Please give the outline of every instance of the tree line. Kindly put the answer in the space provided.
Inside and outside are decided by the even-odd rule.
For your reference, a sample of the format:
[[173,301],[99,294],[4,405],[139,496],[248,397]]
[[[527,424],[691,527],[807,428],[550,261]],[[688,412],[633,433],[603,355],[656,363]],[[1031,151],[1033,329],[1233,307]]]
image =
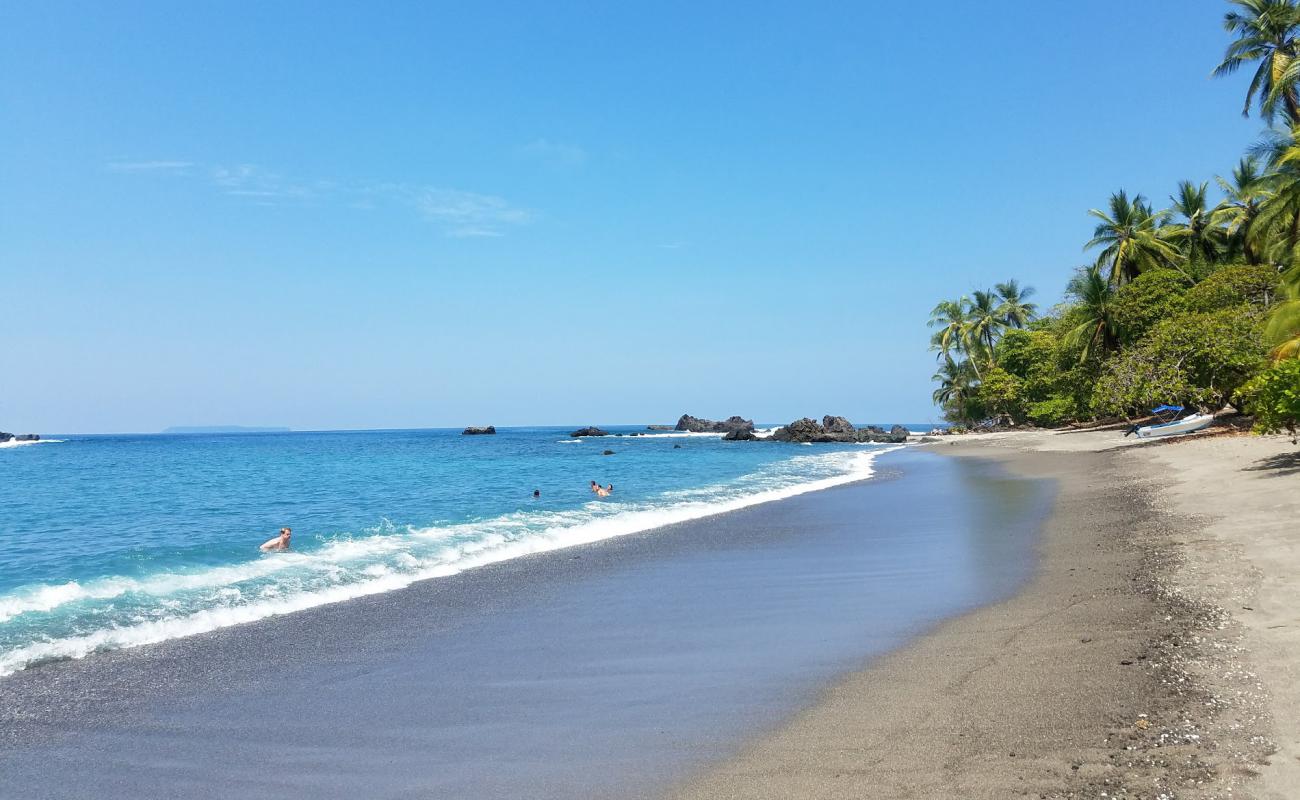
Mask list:
[[939,361],[933,398],[949,421],[960,426],[992,421],[1053,426],[1077,421],[1139,416],[1163,402],[1215,410],[1227,404],[1254,415],[1261,431],[1295,430],[1300,421],[1300,7],[1295,0],[1230,0],[1223,27],[1234,36],[1214,74],[1219,76],[1254,67],[1242,113],[1256,112],[1269,126],[1227,175],[1214,177],[1221,199],[1211,203],[1209,182],[1181,181],[1160,209],[1143,195],[1116,191],[1103,209],[1090,209],[1096,228],[1083,250],[1095,256],[1068,280],[1064,302],[1042,314],[1030,299],[1035,290],[1012,280],[937,305],[931,313],[932,344]]

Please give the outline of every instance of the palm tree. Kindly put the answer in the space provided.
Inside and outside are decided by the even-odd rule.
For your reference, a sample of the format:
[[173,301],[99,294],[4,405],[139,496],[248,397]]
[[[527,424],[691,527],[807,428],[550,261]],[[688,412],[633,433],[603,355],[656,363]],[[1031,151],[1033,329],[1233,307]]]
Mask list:
[[1263,140],[1252,148],[1253,152],[1267,160],[1269,172],[1262,180],[1268,191],[1268,196],[1261,202],[1259,212],[1251,226],[1261,259],[1284,270],[1294,262],[1300,243],[1300,126],[1285,130],[1275,129],[1268,132]]
[[1080,362],[1085,361],[1098,345],[1104,350],[1115,349],[1119,340],[1119,331],[1114,319],[1112,306],[1115,294],[1115,287],[1101,272],[1100,268],[1095,264],[1081,269],[1068,284],[1066,292],[1077,300],[1077,311],[1083,319],[1063,337],[1064,343],[1071,347],[1080,347]]
[[966,419],[967,403],[974,389],[974,384],[978,377],[973,373],[971,363],[967,361],[958,362],[949,357],[931,378],[940,385],[932,394],[933,403],[947,410],[955,410],[960,419]]
[[928,326],[937,329],[931,339],[931,348],[938,351],[938,358],[951,359],[951,353],[970,353],[973,349],[978,350],[978,343],[973,343],[971,333],[971,321],[967,312],[970,300],[964,296],[957,300],[940,302],[932,311]]
[[977,354],[982,354],[991,365],[993,358],[995,341],[999,333],[1006,325],[998,297],[994,292],[986,290],[973,291],[972,297],[967,309],[970,340],[978,345],[973,352],[969,351],[973,362]]
[[1144,270],[1157,266],[1173,264],[1178,254],[1175,247],[1159,235],[1159,225],[1167,216],[1166,212],[1154,212],[1141,195],[1137,195],[1130,201],[1125,191],[1121,190],[1110,197],[1109,214],[1095,209],[1090,209],[1089,214],[1100,220],[1094,231],[1094,237],[1084,246],[1085,251],[1099,246],[1103,248],[1097,260],[1098,266],[1108,268],[1110,282],[1117,284],[1133,279]]
[[1016,328],[1023,328],[1037,316],[1037,305],[1024,301],[1035,293],[1035,289],[1030,286],[1021,288],[1016,280],[1013,279],[1005,283],[995,284],[995,291],[1001,301],[999,312],[1005,327]]
[[1268,177],[1260,169],[1258,159],[1253,156],[1246,156],[1241,159],[1237,167],[1233,168],[1231,182],[1216,175],[1216,181],[1225,196],[1213,214],[1215,224],[1225,225],[1229,255],[1239,253],[1248,264],[1257,265],[1262,262],[1252,241],[1254,234],[1252,227],[1260,212],[1262,204],[1271,196],[1267,186]]
[[1293,267],[1285,276],[1283,287],[1285,299],[1270,312],[1265,329],[1265,338],[1273,348],[1271,355],[1275,362],[1291,358],[1300,358],[1300,267]]
[[1300,28],[1300,11],[1292,0],[1229,0],[1237,9],[1224,15],[1224,28],[1237,37],[1226,50],[1223,60],[1213,72],[1215,76],[1231,75],[1244,64],[1258,62],[1258,66],[1248,88],[1242,114],[1247,117],[1254,99],[1258,96],[1260,116],[1272,122],[1281,107],[1291,124],[1300,123],[1300,105],[1297,101],[1296,88],[1297,74],[1294,65],[1297,49],[1296,35]]
[[1170,197],[1172,204],[1170,211],[1179,219],[1162,226],[1161,233],[1168,239],[1176,243],[1187,266],[1188,277],[1195,280],[1205,276],[1207,267],[1219,261],[1224,248],[1224,231],[1207,205],[1207,183],[1203,182],[1198,186],[1188,181],[1180,181],[1176,194]]

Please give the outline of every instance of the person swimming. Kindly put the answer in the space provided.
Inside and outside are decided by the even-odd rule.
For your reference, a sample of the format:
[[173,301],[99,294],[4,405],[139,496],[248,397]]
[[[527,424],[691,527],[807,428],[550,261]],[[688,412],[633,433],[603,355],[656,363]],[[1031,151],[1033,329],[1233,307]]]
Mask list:
[[281,528],[278,536],[267,541],[260,546],[261,551],[279,551],[288,550],[290,546],[291,530],[288,526]]
[[532,496],[536,499],[540,498],[541,494],[539,489],[535,489]]
[[600,485],[596,481],[592,480],[590,483],[590,491],[595,494],[599,494],[601,490]]

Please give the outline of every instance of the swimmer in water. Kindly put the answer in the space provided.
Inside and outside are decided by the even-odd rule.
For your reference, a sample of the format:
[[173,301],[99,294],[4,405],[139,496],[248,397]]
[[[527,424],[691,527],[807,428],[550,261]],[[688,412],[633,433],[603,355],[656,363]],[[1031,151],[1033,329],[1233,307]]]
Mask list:
[[290,546],[291,530],[288,526],[281,528],[278,536],[267,541],[260,546],[261,551],[279,551],[288,550]]
[[539,489],[535,489],[533,493],[533,496],[535,499],[540,498],[541,494]]
[[592,480],[590,483],[590,491],[595,494],[600,494],[601,488],[596,481]]

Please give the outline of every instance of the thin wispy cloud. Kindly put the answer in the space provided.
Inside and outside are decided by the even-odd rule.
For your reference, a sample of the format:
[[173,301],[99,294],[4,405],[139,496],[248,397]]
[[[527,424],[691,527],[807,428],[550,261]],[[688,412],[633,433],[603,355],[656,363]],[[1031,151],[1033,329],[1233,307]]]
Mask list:
[[435,225],[447,236],[455,238],[486,238],[503,236],[509,228],[529,223],[535,215],[499,196],[434,186],[399,183],[367,183],[341,184],[326,180],[302,181],[254,164],[208,165],[176,161],[118,162],[108,166],[116,172],[153,173],[172,172],[185,175],[226,196],[245,199],[259,206],[335,204],[360,211],[374,211],[389,208],[404,208]]
[[120,161],[110,162],[104,166],[111,172],[168,172],[175,173],[188,171],[194,164],[188,161],[168,160],[153,160],[149,161]]
[[542,138],[533,141],[517,149],[517,154],[531,160],[553,167],[569,168],[581,166],[586,163],[588,157],[586,151],[579,146],[555,142]]
[[502,228],[524,224],[530,221],[532,215],[525,210],[514,207],[501,197],[469,192],[446,189],[424,189],[417,193],[417,206],[424,216],[446,227],[448,234],[457,237],[490,237],[503,235]]

